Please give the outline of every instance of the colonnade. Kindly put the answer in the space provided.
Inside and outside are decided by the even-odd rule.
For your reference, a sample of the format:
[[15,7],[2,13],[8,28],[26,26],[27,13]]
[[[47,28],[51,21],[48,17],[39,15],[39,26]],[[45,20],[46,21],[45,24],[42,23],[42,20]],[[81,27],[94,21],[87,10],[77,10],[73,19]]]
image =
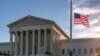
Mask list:
[[[37,30],[29,30],[15,31],[10,31],[10,40],[11,54],[15,56],[19,56],[17,55],[21,56],[26,55],[27,56],[32,55],[36,55],[38,52],[39,54],[40,48],[44,48],[44,50],[50,52],[51,51],[50,47],[51,49],[51,43],[52,43],[51,39],[52,35],[51,34],[51,30],[49,29],[39,29]],[[13,50],[13,46],[14,46],[14,51],[11,50]],[[14,44],[13,45],[13,40],[14,40]]]

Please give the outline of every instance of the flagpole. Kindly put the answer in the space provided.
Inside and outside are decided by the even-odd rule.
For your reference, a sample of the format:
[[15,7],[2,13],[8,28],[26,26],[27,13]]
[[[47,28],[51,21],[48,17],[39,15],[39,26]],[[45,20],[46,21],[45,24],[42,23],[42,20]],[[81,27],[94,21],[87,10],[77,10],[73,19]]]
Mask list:
[[73,26],[72,28],[73,24],[72,20],[73,22],[72,17],[73,19],[72,14],[72,0],[70,0],[70,46],[71,50],[70,51],[69,56],[73,56],[72,51],[72,32],[73,28],[72,30]]
[[72,41],[72,22],[73,24],[72,20],[73,22],[72,17],[72,0],[70,0],[70,41]]

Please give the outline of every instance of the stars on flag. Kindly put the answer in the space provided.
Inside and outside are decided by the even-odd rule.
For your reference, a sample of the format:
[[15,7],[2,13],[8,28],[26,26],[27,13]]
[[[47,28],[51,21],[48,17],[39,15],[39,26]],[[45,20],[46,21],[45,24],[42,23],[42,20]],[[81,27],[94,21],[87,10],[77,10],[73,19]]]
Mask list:
[[83,15],[76,13],[74,13],[74,24],[81,24],[87,27],[89,27],[88,15]]

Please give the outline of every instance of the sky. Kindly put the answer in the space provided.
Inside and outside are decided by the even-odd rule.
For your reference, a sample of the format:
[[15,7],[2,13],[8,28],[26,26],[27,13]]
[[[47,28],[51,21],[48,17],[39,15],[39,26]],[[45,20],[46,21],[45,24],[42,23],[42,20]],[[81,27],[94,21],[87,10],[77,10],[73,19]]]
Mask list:
[[[0,40],[0,42],[9,42],[9,28],[7,26],[8,24],[17,20],[28,15],[36,16],[39,17],[52,20],[56,22],[64,31],[67,35],[69,35],[70,19],[70,14],[69,16],[70,12],[69,13],[70,9],[70,0],[0,0],[0,37],[1,35]],[[83,14],[89,15],[89,18],[90,26],[91,27],[87,28],[82,25],[74,25],[73,23],[73,35],[74,37],[72,38],[85,38],[90,37],[90,38],[94,37],[92,38],[96,37],[100,37],[100,32],[98,31],[100,31],[99,27],[100,23],[99,24],[100,18],[100,1],[98,0],[73,0],[73,12]]]
[[69,28],[69,14],[66,12],[69,10],[69,6],[68,2],[69,4],[68,0],[0,0],[0,37],[1,35],[0,40],[0,42],[8,42],[9,40],[9,36],[10,38],[9,33],[9,28],[7,26],[8,24],[17,20],[28,15],[36,16],[39,17],[52,20],[54,21],[64,30],[68,28]]
[[100,20],[100,0],[73,0],[73,12],[80,13],[81,14],[88,15],[89,16],[88,20],[89,20],[90,27],[85,27],[81,25],[74,25],[73,28],[73,32],[76,34],[72,34],[76,37],[81,38],[87,38],[85,37],[90,38],[95,38],[93,37],[98,38],[100,37],[100,22],[99,24]]

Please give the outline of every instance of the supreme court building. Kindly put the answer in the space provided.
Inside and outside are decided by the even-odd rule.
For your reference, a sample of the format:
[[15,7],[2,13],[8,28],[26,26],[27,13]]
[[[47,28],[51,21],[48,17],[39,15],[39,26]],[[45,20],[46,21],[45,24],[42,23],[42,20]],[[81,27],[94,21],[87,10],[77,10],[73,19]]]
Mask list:
[[60,43],[61,38],[66,39],[64,40],[68,40],[68,37],[64,32],[55,22],[51,20],[45,19],[38,17],[27,15],[29,16],[26,16],[18,20],[7,25],[9,27],[10,39],[10,48],[11,56],[42,56],[40,55],[45,56],[62,56],[61,53],[61,41]]
[[72,39],[72,44],[70,44],[70,42],[69,38],[64,32],[55,22],[51,20],[45,19],[38,17],[27,15],[29,16],[26,16],[18,20],[7,25],[9,28],[10,38],[10,42],[8,42],[0,43],[0,56],[70,56],[69,53],[71,49],[73,56],[97,56],[99,52],[97,52],[100,47],[100,38],[94,38],[78,39]]

